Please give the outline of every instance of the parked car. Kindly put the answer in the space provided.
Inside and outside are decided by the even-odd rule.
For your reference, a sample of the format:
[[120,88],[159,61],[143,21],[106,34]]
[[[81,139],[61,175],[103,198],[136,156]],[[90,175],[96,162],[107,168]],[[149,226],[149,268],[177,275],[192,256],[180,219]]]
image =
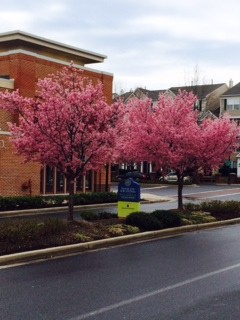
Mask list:
[[[159,178],[160,181],[171,182],[177,182],[178,180],[177,174],[175,172],[171,172],[166,175]],[[183,180],[185,181],[183,182],[191,182],[191,177],[189,176],[184,176]]]
[[133,172],[127,172],[119,175],[116,177],[120,180],[124,179],[131,178],[137,181],[142,181],[147,180],[147,175],[144,174],[140,172],[136,171],[131,171]]

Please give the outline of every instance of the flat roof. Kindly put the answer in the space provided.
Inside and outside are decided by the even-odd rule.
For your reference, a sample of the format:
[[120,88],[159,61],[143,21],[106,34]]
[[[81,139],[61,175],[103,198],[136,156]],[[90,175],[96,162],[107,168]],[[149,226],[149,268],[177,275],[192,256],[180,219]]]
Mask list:
[[18,30],[9,32],[0,33],[0,52],[8,51],[15,49],[24,49],[36,53],[52,57],[56,57],[65,61],[71,61],[71,60],[75,63],[79,63],[80,65],[103,62],[108,56],[86,50],[85,50],[72,46],[67,45],[63,43],[51,40]]

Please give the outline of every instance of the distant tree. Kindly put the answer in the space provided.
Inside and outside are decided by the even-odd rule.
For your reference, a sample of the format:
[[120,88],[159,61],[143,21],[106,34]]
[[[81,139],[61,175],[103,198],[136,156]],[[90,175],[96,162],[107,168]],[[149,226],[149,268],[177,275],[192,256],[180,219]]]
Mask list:
[[119,140],[119,156],[125,161],[148,161],[154,163],[165,171],[171,169],[176,172],[178,179],[178,208],[183,209],[182,192],[185,174],[190,170],[193,172],[200,169],[209,170],[218,168],[229,156],[235,149],[238,138],[239,130],[235,123],[230,122],[229,118],[224,118],[213,120],[208,119],[199,124],[198,118],[198,112],[193,108],[196,98],[192,93],[183,92],[179,92],[175,99],[164,95],[160,97],[157,105],[153,106],[151,100],[133,100],[128,104],[129,112],[127,120],[128,125],[124,136]]
[[13,123],[9,125],[11,130],[11,138],[18,154],[24,156],[25,161],[37,161],[44,165],[48,165],[55,168],[65,176],[68,182],[69,196],[69,203],[68,220],[73,220],[74,192],[74,182],[76,178],[90,170],[99,170],[103,164],[109,162],[112,158],[116,139],[117,129],[122,117],[122,113],[121,104],[108,105],[103,95],[102,84],[98,83],[94,85],[90,79],[83,76],[82,71],[73,67],[72,64],[58,72],[38,81],[37,98],[27,98],[20,95],[18,91],[12,92],[0,93],[0,107],[14,113],[19,113],[19,123]]
[[199,72],[200,74],[199,70],[199,66],[197,65],[195,65],[193,75],[193,77],[191,81],[191,85],[194,86],[198,86],[199,84]]

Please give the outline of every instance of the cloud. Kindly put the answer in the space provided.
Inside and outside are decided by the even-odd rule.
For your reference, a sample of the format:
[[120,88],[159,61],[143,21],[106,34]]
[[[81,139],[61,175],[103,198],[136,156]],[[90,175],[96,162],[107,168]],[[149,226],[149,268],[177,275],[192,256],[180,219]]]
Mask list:
[[57,41],[91,51],[95,51],[107,55],[108,58],[104,64],[98,64],[89,66],[115,74],[115,87],[134,88],[139,85],[152,89],[161,89],[176,85],[183,85],[190,81],[196,65],[200,67],[201,73],[198,77],[204,81],[227,82],[231,76],[235,83],[240,81],[239,75],[240,61],[239,57],[240,43],[239,33],[240,25],[239,13],[240,9],[240,0],[228,0],[227,4],[216,0],[171,0],[165,1],[147,0],[67,0],[42,0],[38,2],[30,0],[13,0],[4,2],[1,7],[1,15],[0,28],[2,32],[18,29]]

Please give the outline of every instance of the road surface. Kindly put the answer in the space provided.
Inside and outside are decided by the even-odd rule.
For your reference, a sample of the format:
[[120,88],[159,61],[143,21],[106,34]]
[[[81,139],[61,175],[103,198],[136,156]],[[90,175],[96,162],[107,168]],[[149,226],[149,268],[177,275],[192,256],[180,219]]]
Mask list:
[[4,269],[0,269],[0,318],[10,320],[81,320],[85,319],[94,320],[178,320],[238,320],[240,315],[240,226],[232,226],[205,231],[195,232],[172,238],[141,243],[85,253],[70,257]]
[[[183,190],[183,202],[185,203],[190,202],[197,203],[201,201],[222,200],[222,201],[229,200],[233,200],[240,201],[240,189],[239,185],[223,185],[207,184],[205,185],[199,185],[185,186]],[[141,205],[141,210],[147,212],[151,212],[157,209],[177,209],[177,186],[168,186],[156,185],[145,187],[144,183],[141,188],[141,194],[147,193],[153,196],[158,196],[172,200],[158,203],[145,203]],[[105,206],[104,205],[100,205],[93,208],[91,206],[82,208],[79,207],[74,210],[74,215],[75,219],[81,219],[81,212],[86,211],[97,212],[101,212],[105,211],[117,214],[117,204]],[[66,218],[66,212],[51,212],[43,216],[46,218],[54,218],[52,217]],[[1,212],[0,217],[2,219],[6,219],[7,212]],[[117,186],[112,187],[112,191],[117,191]],[[33,214],[30,218],[36,218],[36,214]],[[25,216],[19,216],[18,212],[18,218],[25,218]],[[42,220],[43,215],[40,216]]]

